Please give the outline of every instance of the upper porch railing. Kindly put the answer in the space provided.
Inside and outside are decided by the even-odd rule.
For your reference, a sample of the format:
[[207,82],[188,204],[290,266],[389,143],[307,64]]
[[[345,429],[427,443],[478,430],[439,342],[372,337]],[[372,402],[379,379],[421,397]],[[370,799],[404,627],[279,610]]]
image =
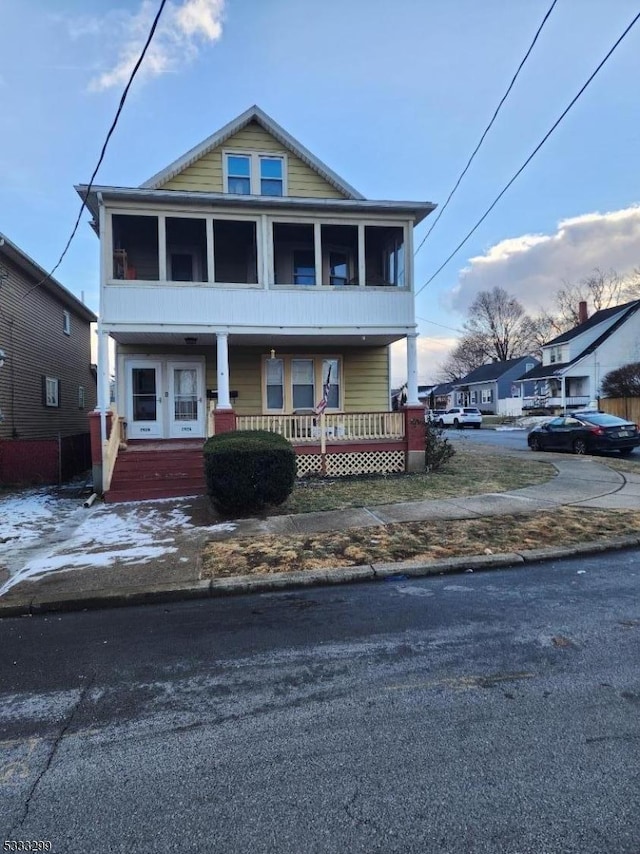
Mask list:
[[236,426],[238,430],[264,430],[278,433],[294,443],[318,443],[323,437],[330,442],[346,442],[376,440],[403,440],[405,435],[404,415],[398,412],[368,412],[362,413],[326,414],[322,417],[315,415],[252,415],[236,416]]

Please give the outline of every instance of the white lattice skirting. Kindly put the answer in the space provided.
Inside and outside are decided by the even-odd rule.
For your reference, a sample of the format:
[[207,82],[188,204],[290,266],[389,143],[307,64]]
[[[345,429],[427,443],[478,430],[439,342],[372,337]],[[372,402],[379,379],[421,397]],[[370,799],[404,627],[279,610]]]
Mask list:
[[[375,451],[336,453],[326,453],[326,476],[335,477],[364,474],[405,472],[405,455],[404,451]],[[322,470],[322,454],[301,454],[296,457],[298,478],[311,474],[320,474]]]

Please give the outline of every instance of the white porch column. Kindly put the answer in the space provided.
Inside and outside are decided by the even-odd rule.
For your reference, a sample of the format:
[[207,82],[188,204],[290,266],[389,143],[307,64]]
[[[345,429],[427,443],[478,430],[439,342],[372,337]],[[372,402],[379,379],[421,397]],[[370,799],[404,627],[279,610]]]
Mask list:
[[217,409],[231,409],[229,393],[229,377],[228,354],[228,332],[220,332],[216,333],[217,343],[217,388],[218,394],[217,405]]
[[406,406],[415,406],[420,405],[418,394],[417,357],[417,343],[418,333],[411,333],[407,335],[407,397]]
[[107,440],[106,418],[106,414],[109,409],[110,402],[109,371],[109,351],[108,347],[109,335],[103,328],[100,319],[97,327],[98,341],[98,372],[97,395],[97,407],[100,413],[101,437],[103,443]]

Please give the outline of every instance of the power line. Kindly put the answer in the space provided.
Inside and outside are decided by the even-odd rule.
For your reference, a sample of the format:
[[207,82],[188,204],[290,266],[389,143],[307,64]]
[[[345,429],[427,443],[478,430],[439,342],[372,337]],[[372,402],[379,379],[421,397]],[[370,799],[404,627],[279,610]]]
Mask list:
[[553,0],[537,30],[529,47],[519,65],[508,87],[497,106],[489,123],[482,134],[479,141],[476,146],[448,196],[444,204],[422,240],[414,252],[414,257],[416,256],[432,232],[447,207],[466,173],[470,167],[485,138],[495,121],[504,103],[511,91],[523,67],[532,51],[545,24],[558,0]]
[[464,335],[464,330],[447,326],[425,318],[415,315],[416,319],[439,327],[445,329],[459,333]]
[[110,138],[114,132],[132,84],[145,56],[156,30],[160,18],[167,0],[161,0],[159,7],[152,24],[147,38],[139,57],[132,70],[128,81],[122,93],[116,113],[104,141],[98,161],[92,174],[86,190],[82,198],[79,212],[70,236],[57,262],[51,271],[28,291],[23,298],[27,297],[45,282],[51,278],[62,262],[77,232],[86,202],[99,169],[103,161]]
[[504,187],[481,217],[463,239],[429,279],[422,285],[415,295],[417,297],[436,277],[447,265],[465,244],[490,213],[502,197],[523,171],[575,104],[620,44],[640,18],[640,11],[633,19],[580,89],[562,113],[521,166]]

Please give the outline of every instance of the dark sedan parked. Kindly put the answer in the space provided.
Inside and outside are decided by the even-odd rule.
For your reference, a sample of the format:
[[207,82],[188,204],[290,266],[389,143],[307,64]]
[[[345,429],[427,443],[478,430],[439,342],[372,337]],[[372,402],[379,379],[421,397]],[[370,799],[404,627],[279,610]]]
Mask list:
[[582,454],[600,451],[619,451],[621,455],[629,455],[640,443],[640,433],[636,424],[602,412],[588,412],[559,417],[536,427],[529,433],[527,439],[529,447],[534,451],[553,450],[567,450],[577,454]]

